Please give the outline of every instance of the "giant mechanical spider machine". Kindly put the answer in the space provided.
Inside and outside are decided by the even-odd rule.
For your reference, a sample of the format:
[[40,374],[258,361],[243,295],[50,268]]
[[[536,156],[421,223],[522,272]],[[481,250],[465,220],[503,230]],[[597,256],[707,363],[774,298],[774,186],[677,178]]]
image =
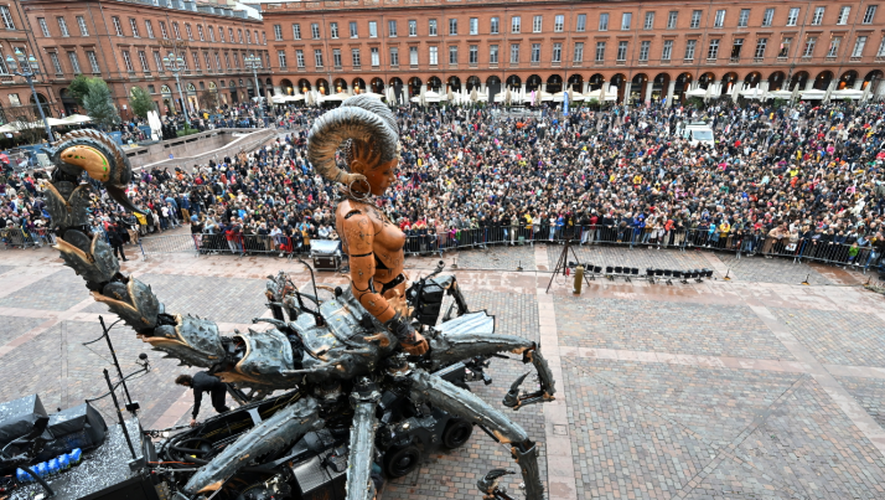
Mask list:
[[[495,333],[495,319],[484,311],[470,312],[453,276],[432,275],[413,284],[406,294],[412,313],[410,320],[429,342],[429,352],[417,357],[404,352],[393,333],[362,307],[349,290],[327,288],[328,298],[298,290],[284,273],[270,279],[267,294],[275,319],[264,319],[272,328],[221,336],[217,324],[207,319],[168,312],[147,284],[123,273],[104,236],[90,228],[87,212],[92,186],[82,174],[102,183],[110,196],[129,211],[140,211],[125,194],[133,173],[125,153],[104,134],[89,129],[69,133],[52,145],[50,158],[55,167],[46,186],[47,207],[58,237],[56,247],[65,263],[84,279],[93,296],[134,329],[140,339],[186,365],[205,368],[227,382],[260,398],[280,389],[291,392],[247,405],[251,420],[202,461],[194,459],[207,439],[188,433],[178,447],[197,467],[173,481],[174,498],[272,498],[286,498],[279,467],[313,436],[340,437],[339,460],[346,460],[346,500],[370,500],[376,496],[372,465],[381,462],[387,475],[401,475],[417,463],[413,443],[400,439],[409,425],[443,426],[442,440],[448,448],[462,444],[477,425],[499,442],[508,444],[522,474],[525,496],[530,500],[542,500],[545,494],[538,468],[538,449],[525,430],[471,392],[464,382],[481,377],[485,359],[508,352],[517,354],[537,371],[538,387],[529,393],[519,389],[528,373],[515,381],[502,402],[512,409],[553,399],[555,382],[537,344],[521,337]],[[486,499],[512,499],[498,481],[510,471],[495,469],[476,483]],[[249,486],[251,493],[225,491],[226,482],[255,472],[261,481]],[[441,323],[436,324],[445,293],[455,300]]]

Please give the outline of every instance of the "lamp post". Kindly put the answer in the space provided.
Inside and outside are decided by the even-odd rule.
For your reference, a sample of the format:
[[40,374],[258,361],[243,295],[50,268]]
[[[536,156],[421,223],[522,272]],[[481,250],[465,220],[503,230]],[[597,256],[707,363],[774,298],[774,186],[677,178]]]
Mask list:
[[191,125],[185,97],[181,84],[179,73],[184,69],[184,58],[175,56],[171,51],[167,56],[163,57],[163,63],[166,69],[172,72],[176,80],[180,99],[183,110],[187,128],[190,129]]
[[[15,50],[15,57],[11,56],[7,56],[6,63],[11,73],[26,79],[30,87],[34,99],[45,128],[49,142],[54,142],[54,137],[46,117],[33,82],[35,76],[40,74],[38,63],[34,55],[25,56],[18,47]],[[16,70],[20,67],[20,71]]]
[[264,121],[265,112],[264,108],[264,104],[261,103],[260,87],[257,75],[257,69],[263,65],[260,57],[251,54],[243,59],[246,69],[250,69],[252,71],[255,85],[255,93],[259,103],[261,111],[261,120]]

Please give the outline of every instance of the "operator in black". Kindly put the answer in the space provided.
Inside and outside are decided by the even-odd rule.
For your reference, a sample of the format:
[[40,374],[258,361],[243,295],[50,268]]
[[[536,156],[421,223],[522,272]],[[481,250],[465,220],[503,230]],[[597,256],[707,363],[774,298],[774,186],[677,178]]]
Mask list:
[[213,407],[219,414],[231,410],[226,404],[226,399],[227,389],[226,384],[217,377],[211,375],[205,371],[201,371],[192,376],[185,374],[179,375],[175,381],[176,384],[192,388],[194,393],[194,404],[190,426],[192,427],[196,425],[202,399],[202,395],[205,391],[210,393]]

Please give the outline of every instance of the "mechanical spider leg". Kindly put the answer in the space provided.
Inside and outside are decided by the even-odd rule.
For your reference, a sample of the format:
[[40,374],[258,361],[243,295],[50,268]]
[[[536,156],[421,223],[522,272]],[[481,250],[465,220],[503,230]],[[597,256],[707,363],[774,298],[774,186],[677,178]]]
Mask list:
[[195,494],[204,494],[216,491],[239,470],[248,465],[254,459],[270,453],[276,453],[295,442],[308,432],[322,427],[322,422],[319,417],[317,403],[313,398],[305,397],[297,402],[276,412],[272,417],[262,422],[228,446],[208,464],[199,469],[184,487],[185,491]]
[[[525,485],[525,492],[527,500],[544,500],[543,488],[538,467],[538,452],[536,444],[530,440],[525,430],[477,396],[435,375],[422,371],[415,371],[408,376],[411,381],[410,394],[412,399],[418,401],[427,401],[435,407],[468,420],[487,429],[499,442],[511,444],[511,453],[520,467]],[[483,491],[490,498],[497,498],[497,482],[489,484],[490,491]]]
[[528,374],[519,377],[512,385],[503,402],[505,406],[518,410],[521,406],[554,400],[555,381],[547,363],[537,344],[522,337],[481,332],[473,333],[441,334],[430,341],[430,357],[435,367],[440,367],[475,356],[488,356],[503,352],[511,352],[522,355],[522,363],[532,363],[538,375],[540,389],[526,394],[520,394],[520,386]]
[[376,406],[380,398],[380,394],[374,384],[367,379],[362,378],[351,394],[351,402],[354,408],[354,415],[350,433],[346,490],[346,500],[371,500],[375,495],[375,489],[371,479],[371,471],[374,453],[374,443],[377,420],[376,415]]

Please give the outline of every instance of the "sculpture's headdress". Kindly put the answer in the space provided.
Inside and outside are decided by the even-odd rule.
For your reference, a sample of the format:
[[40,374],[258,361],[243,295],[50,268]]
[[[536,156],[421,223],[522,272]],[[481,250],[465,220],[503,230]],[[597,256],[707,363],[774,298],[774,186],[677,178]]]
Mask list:
[[349,165],[354,158],[359,158],[372,165],[389,162],[398,156],[398,127],[393,112],[377,98],[359,94],[343,101],[340,107],[322,115],[311,128],[308,139],[308,159],[316,170],[324,177],[332,181],[347,184],[361,177],[354,173],[341,170],[337,165],[335,159],[337,150],[345,145],[345,161]]

